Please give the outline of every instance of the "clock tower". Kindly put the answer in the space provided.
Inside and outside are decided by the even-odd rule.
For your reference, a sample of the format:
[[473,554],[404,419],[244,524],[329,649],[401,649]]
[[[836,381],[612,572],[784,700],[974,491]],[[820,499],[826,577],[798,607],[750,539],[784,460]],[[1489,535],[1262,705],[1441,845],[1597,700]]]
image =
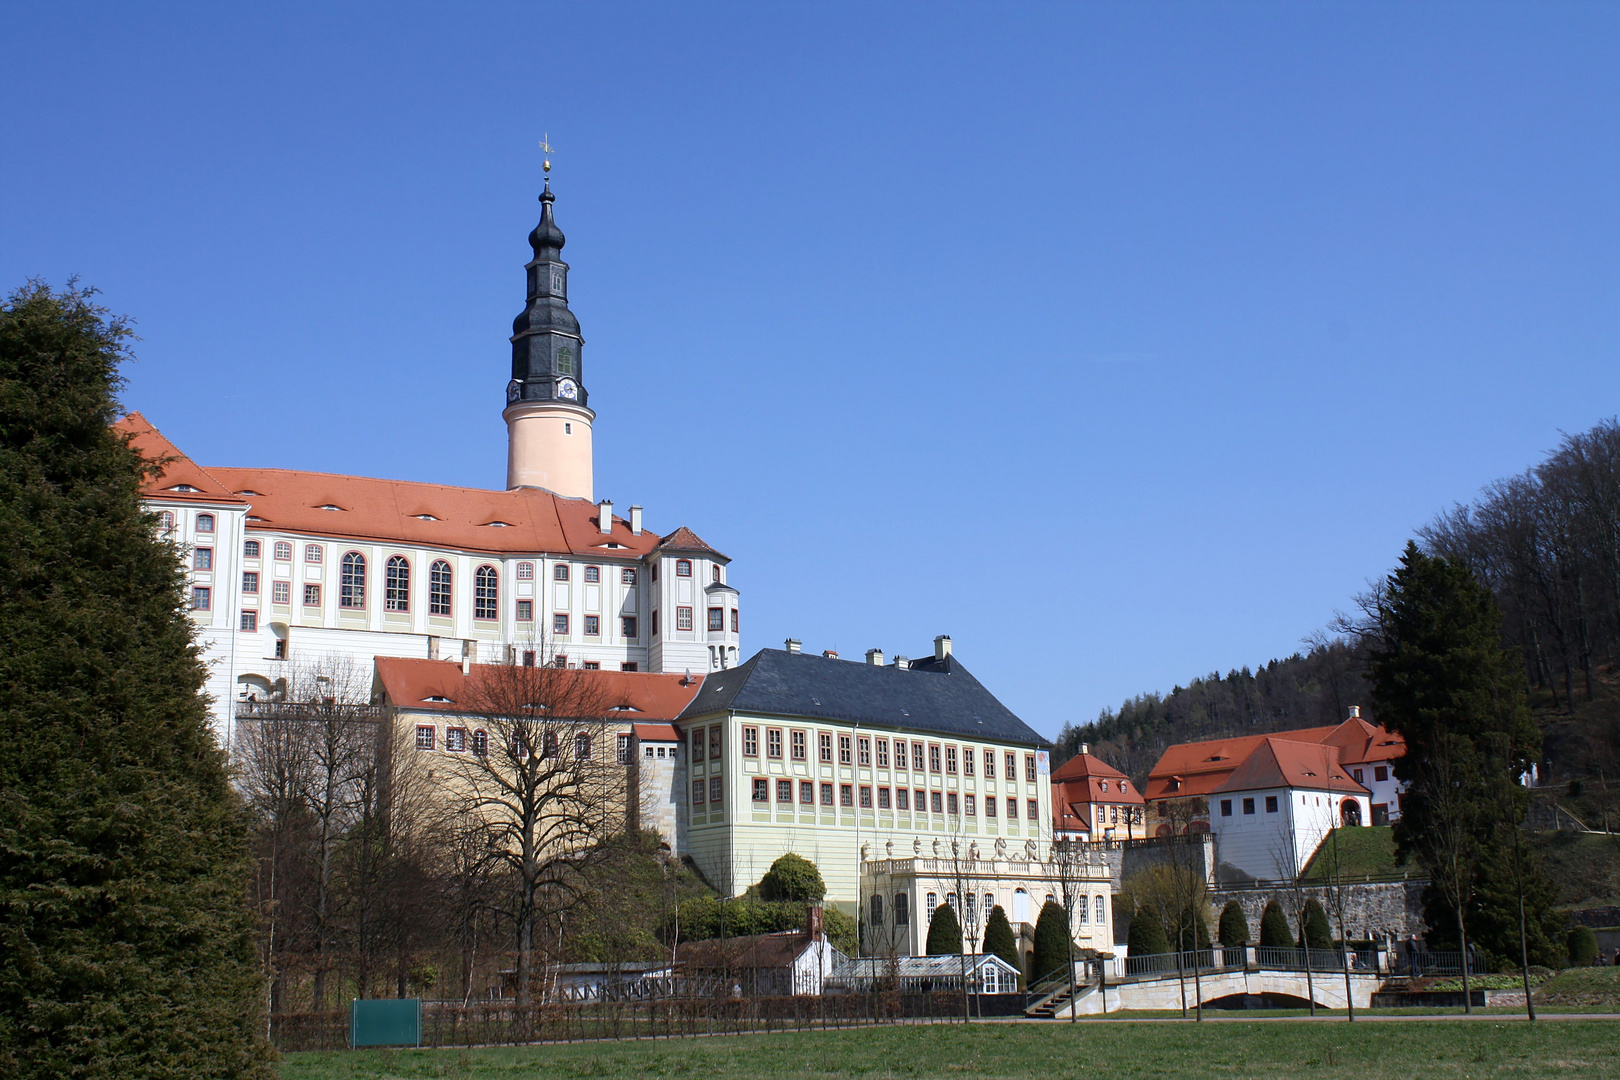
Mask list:
[[506,389],[505,420],[509,431],[508,488],[539,487],[567,497],[593,499],[592,412],[582,378],[582,339],[578,323],[567,303],[568,264],[560,259],[565,237],[555,223],[548,175],[541,198],[541,219],[528,238],[534,256],[527,266],[527,305],[512,325],[512,375]]

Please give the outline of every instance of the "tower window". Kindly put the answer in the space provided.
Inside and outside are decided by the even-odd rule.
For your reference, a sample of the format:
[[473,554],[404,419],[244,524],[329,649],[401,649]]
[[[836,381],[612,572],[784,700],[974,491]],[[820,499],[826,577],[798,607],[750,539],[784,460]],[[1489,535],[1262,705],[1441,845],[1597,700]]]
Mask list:
[[708,609],[708,630],[717,632],[724,630],[724,609],[716,607]]
[[572,435],[572,427],[571,422],[565,422],[565,435]]
[[430,565],[429,594],[429,615],[449,616],[451,612],[452,569],[446,560],[437,560]]
[[683,559],[676,560],[676,573],[678,577],[692,577],[692,564],[691,560]]
[[486,565],[478,567],[475,574],[474,619],[491,620],[498,618],[498,574],[493,566]]

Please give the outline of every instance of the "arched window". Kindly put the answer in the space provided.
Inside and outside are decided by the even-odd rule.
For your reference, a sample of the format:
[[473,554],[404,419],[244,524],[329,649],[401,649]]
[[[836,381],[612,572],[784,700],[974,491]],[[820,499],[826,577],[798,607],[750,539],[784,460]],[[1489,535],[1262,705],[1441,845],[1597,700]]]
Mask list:
[[498,574],[493,566],[486,565],[478,568],[475,573],[474,618],[482,620],[495,620],[498,616]]
[[894,895],[895,926],[906,926],[909,922],[909,898],[907,893],[902,893]]
[[578,760],[583,760],[591,758],[591,736],[587,733],[576,733],[574,741],[574,757]]
[[340,581],[340,607],[344,608],[357,609],[365,607],[365,588],[366,562],[364,554],[352,551],[345,554],[341,560]]
[[692,577],[692,564],[691,560],[683,559],[676,560],[676,573],[678,577]]
[[175,522],[174,513],[167,511],[161,511],[158,516],[160,535],[166,537],[173,533]]
[[532,580],[534,575],[534,565],[530,562],[519,562],[516,567],[516,580],[523,581]]
[[435,560],[430,567],[429,592],[429,615],[449,616],[452,612],[452,571],[449,563],[444,560]]
[[200,533],[212,533],[215,529],[215,520],[214,515],[205,513],[197,515],[196,524],[196,531]]
[[875,927],[879,927],[884,925],[883,905],[883,899],[881,895],[874,894],[871,898],[870,903],[870,917],[871,925]]
[[396,555],[389,558],[385,565],[385,611],[409,612],[410,568],[408,560],[404,556]]
[[256,540],[247,540],[244,544],[244,551],[243,553],[245,558],[260,558],[260,542]]
[[274,544],[274,558],[283,561],[289,561],[292,557],[292,546],[289,542],[283,541],[279,541]]

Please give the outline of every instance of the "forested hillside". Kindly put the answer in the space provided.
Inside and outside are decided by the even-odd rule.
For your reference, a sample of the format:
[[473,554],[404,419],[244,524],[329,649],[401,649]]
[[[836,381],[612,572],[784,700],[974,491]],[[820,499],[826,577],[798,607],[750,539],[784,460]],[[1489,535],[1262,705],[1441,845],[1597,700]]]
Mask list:
[[[1456,504],[1417,532],[1425,552],[1463,561],[1491,590],[1505,615],[1504,642],[1519,653],[1532,689],[1532,703],[1545,737],[1544,780],[1620,775],[1620,619],[1620,423],[1611,418],[1585,432],[1569,436],[1546,459],[1519,476],[1493,482],[1470,504]],[[1064,725],[1053,764],[1067,760],[1082,744],[1141,782],[1165,746],[1175,742],[1327,724],[1343,718],[1349,705],[1361,705],[1363,716],[1372,719],[1362,660],[1377,637],[1378,590],[1354,600],[1361,617],[1342,618],[1306,652],[1250,669],[1200,677],[1163,695],[1148,692],[1082,726]]]

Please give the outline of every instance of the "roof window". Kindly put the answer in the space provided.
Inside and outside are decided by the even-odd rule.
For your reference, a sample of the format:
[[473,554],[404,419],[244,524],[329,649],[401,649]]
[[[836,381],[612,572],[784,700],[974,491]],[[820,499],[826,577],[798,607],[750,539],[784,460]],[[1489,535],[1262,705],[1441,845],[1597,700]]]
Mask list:
[[169,491],[184,493],[193,493],[198,492],[201,490],[191,485],[182,483],[168,488]]
[[262,493],[258,491],[250,489],[243,489],[234,493],[243,496],[262,496]]
[[453,699],[443,695],[434,694],[423,698],[421,701],[433,703],[453,703]]
[[419,520],[431,522],[441,520],[432,514],[425,513],[411,515]]
[[328,503],[317,506],[316,508],[325,511],[340,511],[345,509],[337,505]]
[[486,527],[511,527],[511,523],[497,520],[484,523]]

